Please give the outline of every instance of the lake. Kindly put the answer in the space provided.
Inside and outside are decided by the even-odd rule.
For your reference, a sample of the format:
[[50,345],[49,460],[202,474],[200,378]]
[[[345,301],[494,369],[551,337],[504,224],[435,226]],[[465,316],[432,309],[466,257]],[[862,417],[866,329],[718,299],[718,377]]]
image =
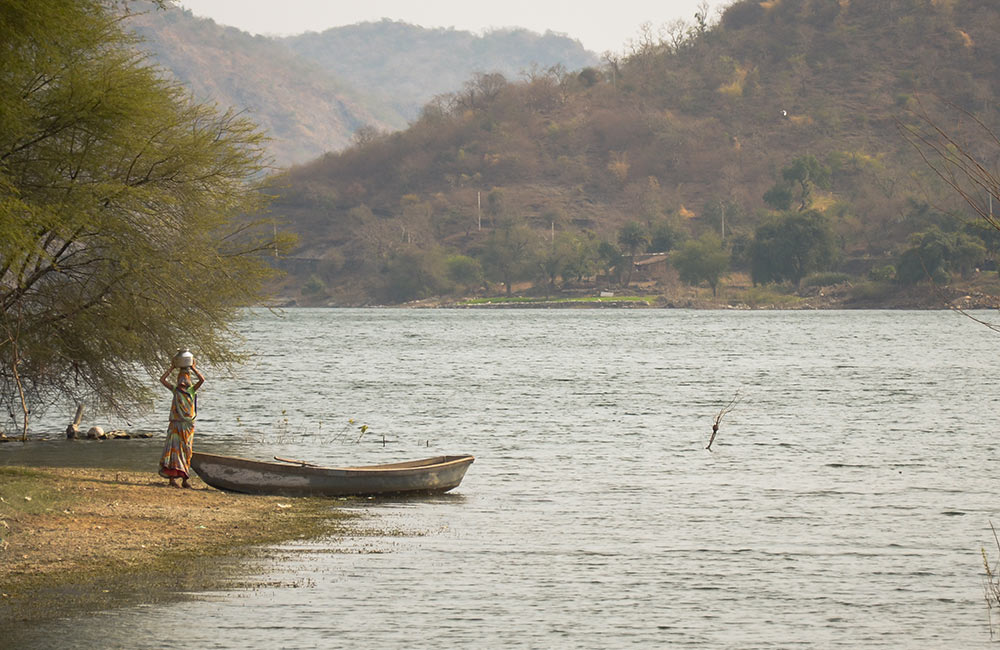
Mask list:
[[[23,647],[159,647],[243,648],[450,647],[601,648],[625,646],[891,648],[986,647],[989,643],[981,548],[997,555],[989,523],[998,516],[996,353],[1000,335],[953,312],[809,312],[642,310],[301,310],[249,312],[241,328],[255,357],[233,378],[211,372],[201,394],[196,449],[262,458],[280,455],[334,465],[387,462],[441,454],[470,453],[478,457],[460,488],[444,496],[396,501],[333,502],[363,513],[358,535],[283,546],[262,588],[215,592],[172,604],[127,608],[83,619],[50,622],[27,634]],[[154,469],[162,438],[151,440],[10,444],[0,447],[0,462],[68,461]],[[156,414],[130,424],[159,431],[170,403],[165,390]],[[710,452],[705,449],[716,414],[738,395]],[[68,418],[60,413],[50,430],[62,430]]]

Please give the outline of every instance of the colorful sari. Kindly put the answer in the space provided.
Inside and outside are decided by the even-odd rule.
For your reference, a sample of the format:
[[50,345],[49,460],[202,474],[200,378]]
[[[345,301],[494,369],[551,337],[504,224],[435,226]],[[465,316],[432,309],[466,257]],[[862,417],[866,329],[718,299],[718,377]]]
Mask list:
[[197,414],[197,402],[194,388],[187,388],[175,387],[172,402],[166,440],[160,462],[159,474],[166,478],[189,478],[190,466],[193,449],[194,422]]

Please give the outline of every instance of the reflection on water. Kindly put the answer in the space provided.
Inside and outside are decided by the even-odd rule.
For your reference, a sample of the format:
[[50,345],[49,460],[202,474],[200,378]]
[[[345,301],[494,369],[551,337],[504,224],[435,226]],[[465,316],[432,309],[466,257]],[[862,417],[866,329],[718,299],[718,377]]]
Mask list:
[[[932,312],[778,312],[292,310],[280,318],[263,311],[244,325],[252,349],[265,351],[236,379],[211,376],[202,393],[197,448],[259,458],[286,456],[332,465],[385,462],[449,453],[470,453],[478,457],[458,491],[429,499],[334,501],[366,514],[357,535],[281,547],[266,588],[232,590],[165,607],[131,609],[45,626],[28,634],[24,647],[44,647],[57,637],[67,647],[355,647],[505,646],[602,648],[623,645],[682,647],[968,647],[989,642],[982,592],[980,547],[991,548],[990,518],[996,519],[994,415],[998,399],[991,389],[996,336],[956,314]],[[65,452],[85,465],[92,456],[127,467],[153,467],[161,440],[0,446],[0,462],[45,461]],[[746,397],[724,420],[712,452],[705,450],[713,418],[738,390]],[[183,639],[163,633],[183,620]],[[356,444],[358,425],[372,427]],[[157,429],[156,417],[140,426]]]

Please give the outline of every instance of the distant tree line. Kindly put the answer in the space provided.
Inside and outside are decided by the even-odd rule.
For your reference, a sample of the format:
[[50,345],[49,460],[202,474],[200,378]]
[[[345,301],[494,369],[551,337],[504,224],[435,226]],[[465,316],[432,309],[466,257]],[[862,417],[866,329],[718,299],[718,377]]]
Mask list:
[[[695,237],[677,218],[627,222],[609,239],[588,231],[533,229],[526,218],[507,213],[491,219],[492,227],[480,246],[464,254],[436,247],[422,251],[410,246],[392,254],[381,271],[381,298],[399,303],[439,294],[481,292],[493,283],[510,296],[518,283],[530,283],[538,293],[553,294],[569,284],[600,280],[605,287],[630,287],[638,255],[666,252],[682,283],[709,286],[714,296],[729,271],[748,271],[753,284],[787,283],[798,289],[806,277],[834,270],[839,259],[838,237],[833,227],[840,206],[823,211],[814,207],[815,192],[831,188],[832,167],[812,156],[801,156],[781,169],[776,182],[762,197],[772,209],[749,234],[732,227],[724,241],[718,231],[727,209],[733,224],[742,210],[737,203],[716,202],[704,210],[703,227],[711,227]],[[927,280],[944,284],[955,275],[967,277],[978,268],[990,267],[1000,245],[998,230],[971,224],[956,228],[952,217],[924,203],[913,201],[905,219],[918,229],[892,263],[873,268],[862,280],[913,285]],[[850,275],[830,274],[826,277],[841,281]],[[503,201],[497,194],[491,199],[495,208]]]

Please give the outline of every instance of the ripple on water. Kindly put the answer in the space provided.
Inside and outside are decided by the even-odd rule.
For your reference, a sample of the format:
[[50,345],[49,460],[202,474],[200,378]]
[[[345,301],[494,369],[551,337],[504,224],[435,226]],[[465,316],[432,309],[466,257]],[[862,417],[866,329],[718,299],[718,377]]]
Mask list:
[[[287,454],[335,465],[462,452],[478,456],[462,486],[453,494],[427,499],[337,502],[365,516],[360,532],[280,547],[265,584],[285,585],[211,594],[211,601],[130,610],[45,626],[30,633],[23,647],[42,647],[54,637],[71,647],[155,645],[171,648],[162,631],[184,620],[184,647],[347,647],[360,644],[390,647],[470,646],[519,647],[968,647],[987,643],[979,548],[995,548],[988,521],[996,519],[993,427],[986,426],[998,399],[981,388],[993,383],[992,335],[955,314],[931,312],[538,312],[534,311],[290,310],[282,320],[267,311],[248,316],[244,328],[251,350],[266,350],[234,379],[211,376],[202,394],[203,420],[195,443],[202,449],[259,457]],[[744,399],[725,418],[711,453],[704,449],[714,416],[738,392]],[[356,445],[354,435],[334,436],[351,417],[374,433]],[[278,438],[275,425],[285,417],[292,436]],[[0,449],[2,461],[18,458],[16,449]],[[157,451],[153,440],[131,460]]]

